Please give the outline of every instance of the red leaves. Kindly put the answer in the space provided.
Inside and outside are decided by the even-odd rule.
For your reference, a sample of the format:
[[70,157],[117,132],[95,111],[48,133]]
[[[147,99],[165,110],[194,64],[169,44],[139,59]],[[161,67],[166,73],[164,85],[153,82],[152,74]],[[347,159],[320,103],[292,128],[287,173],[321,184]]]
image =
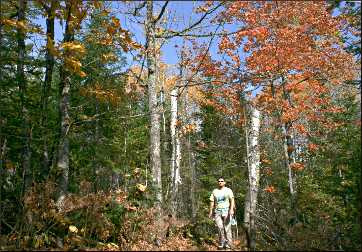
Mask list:
[[271,176],[273,173],[272,169],[268,167],[269,168],[265,168],[264,171],[264,173],[269,176]]
[[295,171],[300,171],[304,170],[305,167],[304,164],[303,164],[299,162],[295,162],[295,163],[290,164],[291,169],[293,169]]
[[265,192],[272,193],[276,192],[276,188],[272,185],[271,186],[267,186],[264,190]]
[[310,152],[314,152],[318,150],[319,149],[317,145],[313,143],[309,143],[308,145],[308,149]]

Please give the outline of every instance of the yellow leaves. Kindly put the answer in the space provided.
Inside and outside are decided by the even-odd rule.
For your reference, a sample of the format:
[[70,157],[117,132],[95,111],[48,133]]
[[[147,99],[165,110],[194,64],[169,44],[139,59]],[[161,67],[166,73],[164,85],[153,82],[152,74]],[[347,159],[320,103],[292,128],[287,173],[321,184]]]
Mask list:
[[147,186],[146,185],[138,184],[136,186],[137,190],[141,192],[145,192],[147,188]]
[[114,62],[118,60],[118,58],[114,53],[110,52],[111,53],[102,54],[101,57],[101,62],[103,63],[110,62]]
[[97,83],[92,87],[82,88],[79,93],[83,96],[94,96],[101,102],[109,102],[113,104],[114,105],[119,103],[121,99],[121,97],[118,90],[114,89],[108,89],[102,86],[98,83]]
[[25,30],[26,28],[25,22],[23,21],[17,21],[17,28],[19,28]]
[[65,67],[70,71],[77,74],[81,77],[84,77],[86,75],[81,69],[81,65],[82,65],[80,61],[72,57],[68,57],[70,58],[65,58],[64,63],[64,67]]
[[181,133],[182,132],[184,134],[186,134],[194,132],[196,129],[196,125],[192,123],[193,124],[188,124],[182,127]]
[[169,92],[176,86],[177,78],[178,80],[177,76],[171,76],[167,78],[168,77],[164,76],[164,85],[163,85],[165,89],[165,91]]
[[77,54],[82,55],[86,52],[85,51],[84,45],[81,44],[76,42],[65,42],[59,47],[65,50],[64,51],[74,54],[74,53]]
[[78,228],[76,226],[70,225],[69,228],[69,232],[74,233],[78,233]]
[[142,96],[145,92],[144,88],[143,83],[147,78],[146,71],[143,70],[141,73],[141,68],[136,66],[129,69],[129,71],[127,83],[125,86],[125,92],[128,94],[134,94],[138,96]]
[[129,47],[136,50],[139,49],[143,48],[144,47],[140,44],[134,41],[130,41],[128,44]]
[[102,8],[103,4],[101,1],[95,0],[97,1],[92,1],[92,3],[94,7],[94,8],[98,9]]
[[28,27],[27,25],[24,21],[20,21],[8,19],[4,18],[5,19],[1,19],[0,24],[1,24],[8,28],[14,28],[19,29],[23,31],[24,31],[29,28]]
[[112,23],[115,28],[119,28],[120,26],[120,20],[117,18],[113,16],[110,18],[112,19]]
[[99,44],[107,46],[107,45],[111,45],[113,42],[113,41],[112,37],[107,34],[105,37],[100,40]]
[[114,243],[109,243],[105,244],[102,248],[102,250],[111,251],[120,251],[120,249],[118,245]]
[[[85,54],[85,50],[84,45],[77,42],[66,42],[61,44],[60,49],[64,50],[63,51],[64,65],[67,69],[68,70],[78,75],[82,78],[86,76],[85,72],[80,69],[82,65],[79,59],[81,56]],[[55,48],[54,48],[52,44],[48,45],[50,50],[57,56],[57,52]]]
[[137,168],[134,169],[133,174],[134,176],[139,177],[141,174],[141,169],[137,167]]
[[13,164],[10,160],[6,160],[5,163],[5,168],[9,170],[15,170],[15,167],[14,162]]
[[114,34],[116,32],[116,28],[112,26],[108,26],[107,28],[107,32],[110,34]]

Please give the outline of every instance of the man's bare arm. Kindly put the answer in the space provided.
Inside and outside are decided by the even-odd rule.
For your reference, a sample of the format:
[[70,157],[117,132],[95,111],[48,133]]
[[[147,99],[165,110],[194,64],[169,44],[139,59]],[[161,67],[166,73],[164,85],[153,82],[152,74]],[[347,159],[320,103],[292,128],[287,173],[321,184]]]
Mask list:
[[233,196],[230,200],[230,204],[229,215],[234,215],[235,203],[234,197]]
[[209,218],[211,218],[213,213],[214,203],[214,201],[210,201],[209,214]]

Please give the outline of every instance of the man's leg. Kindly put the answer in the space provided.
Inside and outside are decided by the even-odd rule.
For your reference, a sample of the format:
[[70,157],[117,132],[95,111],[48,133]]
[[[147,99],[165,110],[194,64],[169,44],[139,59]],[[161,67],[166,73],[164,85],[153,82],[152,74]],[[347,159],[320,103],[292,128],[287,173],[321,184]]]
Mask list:
[[225,218],[224,225],[225,227],[226,241],[230,248],[232,245],[232,238],[231,221],[231,216],[229,215],[226,217]]
[[224,247],[223,246],[225,242],[224,227],[224,222],[222,217],[221,214],[216,212],[215,215],[215,222],[217,226],[218,230],[219,243],[220,247]]

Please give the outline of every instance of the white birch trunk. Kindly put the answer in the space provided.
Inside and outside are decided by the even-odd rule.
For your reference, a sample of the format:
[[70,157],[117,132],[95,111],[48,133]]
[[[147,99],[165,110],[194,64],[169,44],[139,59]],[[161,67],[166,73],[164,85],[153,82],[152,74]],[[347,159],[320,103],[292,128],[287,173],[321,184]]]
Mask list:
[[250,107],[251,111],[250,125],[246,127],[247,154],[248,171],[249,185],[249,189],[247,193],[245,201],[244,216],[244,224],[248,231],[251,247],[255,247],[255,223],[254,218],[256,214],[256,209],[258,192],[259,188],[260,168],[259,136],[260,122],[260,112],[256,108]]
[[284,138],[283,145],[284,151],[284,155],[287,171],[288,169],[288,183],[291,196],[294,197],[295,193],[293,173],[291,166],[291,164],[295,162],[295,159],[293,155],[292,156],[292,151],[294,147],[292,141],[292,136],[289,135],[288,129],[287,125],[283,125],[282,129],[283,131]]
[[176,212],[176,196],[178,191],[178,187],[181,183],[180,169],[181,153],[181,148],[179,136],[177,129],[178,109],[178,88],[176,88],[171,91],[171,121],[170,125],[171,137],[172,148],[171,167],[171,206],[173,214],[177,213]]

